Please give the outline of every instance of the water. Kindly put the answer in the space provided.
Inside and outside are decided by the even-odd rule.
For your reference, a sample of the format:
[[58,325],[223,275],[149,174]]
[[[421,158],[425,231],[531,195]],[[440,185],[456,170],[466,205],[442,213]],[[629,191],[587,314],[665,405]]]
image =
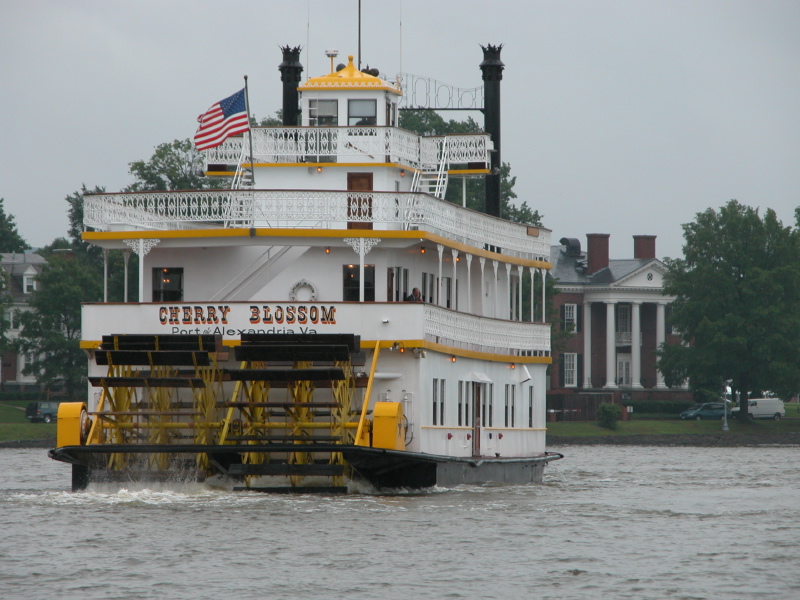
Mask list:
[[469,487],[412,494],[284,497],[214,490],[200,484],[97,486],[84,493],[69,493],[69,466],[49,460],[43,450],[0,450],[0,596],[5,600],[70,599],[354,599],[481,598],[582,599],[795,599],[800,597],[800,449],[793,447],[731,448],[599,447],[559,447],[568,457],[548,467],[543,486]]

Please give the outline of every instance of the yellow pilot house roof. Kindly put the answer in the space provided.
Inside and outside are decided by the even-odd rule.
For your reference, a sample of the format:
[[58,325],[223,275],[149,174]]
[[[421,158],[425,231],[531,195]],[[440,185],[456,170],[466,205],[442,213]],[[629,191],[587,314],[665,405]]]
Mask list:
[[327,75],[308,79],[305,84],[299,86],[297,90],[304,91],[326,89],[330,90],[343,89],[355,89],[384,90],[399,95],[403,95],[399,87],[378,77],[360,71],[353,65],[353,55],[348,55],[348,65],[338,71],[333,72]]

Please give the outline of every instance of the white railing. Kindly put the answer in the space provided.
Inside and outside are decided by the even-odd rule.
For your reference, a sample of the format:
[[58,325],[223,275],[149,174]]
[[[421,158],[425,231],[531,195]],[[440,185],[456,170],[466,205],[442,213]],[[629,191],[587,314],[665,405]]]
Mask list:
[[[481,163],[488,169],[489,155],[493,145],[488,134],[471,134],[425,137],[394,127],[272,127],[253,129],[253,159],[255,163],[352,162],[400,163],[425,171],[436,170],[441,156],[441,146],[446,138],[449,146],[450,164]],[[249,153],[249,144],[246,133],[243,137],[232,137],[219,146],[205,152],[206,164],[237,165],[244,149]]]
[[466,314],[430,305],[425,305],[425,332],[426,340],[467,349],[504,354],[521,355],[549,355],[550,347],[550,325],[525,322],[512,322]]
[[549,260],[550,230],[510,222],[461,207],[429,195],[397,192],[354,192],[307,190],[203,190],[86,195],[84,199],[84,225],[102,231],[132,228],[161,230],[227,226],[283,228],[344,228],[348,222],[372,223],[375,230],[423,230],[475,247],[494,246],[506,255]]

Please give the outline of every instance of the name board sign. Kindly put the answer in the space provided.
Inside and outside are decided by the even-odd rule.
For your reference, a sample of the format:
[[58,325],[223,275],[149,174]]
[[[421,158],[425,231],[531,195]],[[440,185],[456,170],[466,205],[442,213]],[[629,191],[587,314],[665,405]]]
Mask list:
[[311,334],[321,332],[337,324],[336,317],[337,307],[332,305],[302,304],[206,304],[158,305],[158,324],[168,334],[216,334],[226,336],[236,336],[246,333],[296,333]]

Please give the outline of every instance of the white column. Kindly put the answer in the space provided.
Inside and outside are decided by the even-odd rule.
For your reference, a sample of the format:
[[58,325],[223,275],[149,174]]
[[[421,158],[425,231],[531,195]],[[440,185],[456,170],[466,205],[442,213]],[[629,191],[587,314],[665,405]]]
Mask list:
[[584,377],[583,388],[592,388],[591,379],[592,356],[591,351],[592,345],[591,328],[592,324],[591,319],[591,311],[592,303],[588,301],[584,301],[583,308],[583,321],[582,325],[583,329],[583,363]]
[[536,269],[533,267],[529,267],[531,281],[530,294],[530,319],[531,323],[535,322],[535,304],[534,300],[535,292],[534,290],[535,286],[535,275]]
[[500,318],[507,319],[513,319],[513,299],[511,287],[511,266],[510,262],[505,264],[507,279],[506,283],[507,293],[507,300],[505,312]]
[[615,303],[607,300],[606,305],[606,379],[605,388],[617,388],[616,379],[616,360],[615,317]]
[[518,278],[518,308],[516,317],[518,321],[522,321],[522,292],[523,266],[519,265],[517,266]]
[[493,314],[491,315],[495,318],[498,318],[498,269],[499,265],[497,260],[493,260],[494,278],[494,291]]
[[546,276],[547,270],[543,268],[541,269],[542,281],[542,293],[541,297],[542,301],[542,322],[543,324],[547,322],[546,307]]
[[480,271],[480,316],[486,316],[485,309],[485,298],[486,294],[485,279],[485,264],[486,260],[485,257],[479,257]]
[[128,303],[128,288],[129,266],[129,262],[131,251],[129,250],[123,250],[124,268],[124,291],[123,302]]
[[103,302],[106,303],[108,302],[108,254],[109,250],[105,248],[102,250],[103,258]]
[[[658,302],[657,306],[656,329],[656,345],[657,349],[661,348],[665,341],[665,312],[666,302]],[[666,385],[664,381],[663,375],[660,370],[656,370],[657,378],[656,389],[666,389]]]
[[637,302],[632,302],[632,313],[631,368],[632,388],[642,388],[641,381],[641,332],[640,311],[641,303]]
[[451,307],[454,311],[458,309],[457,284],[457,270],[458,254],[458,250],[454,249],[451,249],[453,268],[453,278],[451,284],[451,294],[452,302]]
[[139,281],[138,302],[140,303],[144,302],[144,258],[146,254],[145,250],[144,239],[139,237],[138,244],[139,270],[138,268]]
[[359,256],[359,302],[363,303],[365,299],[364,286],[365,282],[364,265],[365,258],[364,245],[364,239],[359,237],[359,248],[358,252]]
[[444,305],[442,304],[442,263],[444,246],[441,244],[437,244],[438,256],[438,281],[437,300],[436,304],[440,306]]
[[472,303],[471,296],[472,298],[471,285],[471,264],[473,256],[470,254],[466,254],[467,278],[467,312],[472,314]]

